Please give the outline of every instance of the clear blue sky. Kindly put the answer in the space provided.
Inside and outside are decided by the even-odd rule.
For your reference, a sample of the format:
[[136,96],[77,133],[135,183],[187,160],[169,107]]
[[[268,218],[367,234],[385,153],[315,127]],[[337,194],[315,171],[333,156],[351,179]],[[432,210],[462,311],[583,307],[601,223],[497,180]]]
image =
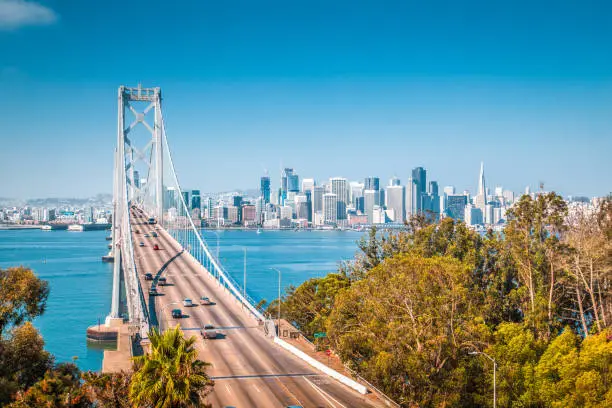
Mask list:
[[423,165],[440,184],[475,191],[480,161],[484,160],[488,186],[502,185],[517,191],[544,180],[546,187],[566,194],[602,195],[612,191],[612,7],[608,1],[380,1],[138,1],[0,0],[0,197],[84,196],[112,190],[112,154],[116,137],[116,91],[120,84],[162,87],[167,131],[182,186],[210,191],[257,187],[264,168],[268,168],[276,184],[280,164],[294,167],[300,176],[361,178],[375,174],[385,181],[396,174],[404,184],[412,167]]

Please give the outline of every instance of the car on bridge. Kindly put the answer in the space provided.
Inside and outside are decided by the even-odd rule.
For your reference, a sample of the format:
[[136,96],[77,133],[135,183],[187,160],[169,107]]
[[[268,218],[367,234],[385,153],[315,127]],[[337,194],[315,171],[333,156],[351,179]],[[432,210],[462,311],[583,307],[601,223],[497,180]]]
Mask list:
[[208,324],[208,325],[203,326],[205,327],[201,330],[201,336],[205,339],[216,339],[218,334],[213,325]]
[[139,245],[140,247],[144,247],[145,245],[145,243],[144,242],[140,242]]
[[193,307],[194,305],[191,299],[189,298],[185,298],[183,301],[183,306],[186,307]]
[[147,234],[146,232],[144,235],[145,238],[148,238],[149,236],[148,232]]
[[151,234],[152,237],[158,237],[158,234],[154,231],[152,231]]
[[173,309],[171,313],[172,314],[172,318],[176,319],[178,318],[182,318],[182,311],[179,309]]
[[167,278],[165,277],[160,277],[158,280],[158,284],[159,286],[163,286],[167,285]]
[[153,247],[154,250],[159,250],[160,249],[158,245],[156,243]]
[[145,281],[149,281],[153,280],[153,276],[152,273],[145,273],[144,275],[144,279]]
[[156,288],[155,287],[151,287],[149,290],[149,294],[150,296],[154,296],[158,295],[158,292]]
[[210,305],[212,304],[211,300],[207,297],[206,296],[202,296],[201,298],[200,296],[200,304],[203,305]]

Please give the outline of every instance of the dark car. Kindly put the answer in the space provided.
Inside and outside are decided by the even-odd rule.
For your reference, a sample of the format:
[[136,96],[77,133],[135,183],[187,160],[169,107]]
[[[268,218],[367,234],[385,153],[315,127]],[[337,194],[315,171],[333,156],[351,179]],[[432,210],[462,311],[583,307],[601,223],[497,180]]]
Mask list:
[[182,318],[182,311],[179,309],[173,309],[172,312],[172,318],[178,319],[176,318]]
[[158,285],[161,286],[165,286],[167,283],[167,278],[163,277],[160,277],[158,280]]
[[153,275],[150,273],[145,273],[144,276],[145,281],[149,281],[153,280]]
[[150,296],[154,296],[158,294],[157,289],[154,287],[153,287],[149,289],[149,294]]

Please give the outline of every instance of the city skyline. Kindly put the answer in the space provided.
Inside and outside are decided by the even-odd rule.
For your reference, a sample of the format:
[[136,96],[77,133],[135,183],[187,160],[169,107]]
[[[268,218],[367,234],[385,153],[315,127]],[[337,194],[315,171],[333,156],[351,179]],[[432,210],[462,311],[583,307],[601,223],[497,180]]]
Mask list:
[[[166,123],[181,184],[211,191],[256,187],[258,181],[253,175],[291,165],[319,179],[340,173],[351,180],[372,174],[405,179],[413,166],[427,167],[440,185],[473,186],[473,167],[485,160],[490,178],[515,191],[544,182],[547,188],[565,195],[601,196],[610,192],[612,125],[612,55],[606,51],[612,30],[607,21],[611,5],[594,1],[589,5],[515,1],[511,4],[447,3],[442,7],[430,4],[355,2],[313,3],[307,8],[269,0],[256,6],[244,1],[234,6],[190,1],[179,9],[141,2],[70,5],[55,1],[0,0],[0,106],[2,113],[0,173],[4,175],[0,196],[17,197],[87,196],[111,190],[112,153],[116,139],[116,91],[119,84],[162,87]],[[124,23],[126,15],[137,15],[144,20],[162,15],[174,35],[154,32],[135,49],[124,47],[129,38],[141,38],[140,27],[128,25],[120,33],[112,28]],[[147,57],[151,55],[161,55],[154,65]]]

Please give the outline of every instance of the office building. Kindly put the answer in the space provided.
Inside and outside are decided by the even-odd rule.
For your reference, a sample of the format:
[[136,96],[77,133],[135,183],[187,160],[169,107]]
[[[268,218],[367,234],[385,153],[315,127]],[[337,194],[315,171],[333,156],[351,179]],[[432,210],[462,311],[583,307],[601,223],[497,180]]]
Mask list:
[[377,177],[366,177],[364,181],[364,190],[372,190],[379,191],[380,189],[380,185],[379,178]]
[[296,218],[299,219],[309,220],[311,217],[310,213],[312,212],[310,206],[311,202],[308,199],[307,194],[296,194],[294,203]]
[[417,214],[419,210],[418,209],[417,202],[420,202],[420,198],[421,197],[417,196],[418,190],[415,182],[412,177],[409,177],[405,192],[406,194],[406,213],[407,218],[413,216]]
[[445,186],[443,190],[444,194],[449,195],[455,195],[455,187],[453,186]]
[[336,195],[338,204],[337,213],[337,220],[346,220],[346,209],[349,203],[348,195],[349,196],[348,182],[346,178],[336,177],[330,179],[331,193]]
[[481,209],[476,207],[471,204],[467,204],[465,208],[464,219],[466,224],[471,226],[475,225],[479,225],[483,223],[483,213]]
[[390,184],[386,189],[386,206],[388,210],[393,210],[393,215],[394,216],[390,217],[392,222],[399,223],[403,223],[405,219],[405,190],[404,186]]
[[330,193],[325,193],[323,196],[323,219],[325,224],[336,224],[338,219],[337,215],[338,203],[338,198],[336,194]]
[[322,212],[323,210],[323,195],[325,194],[325,190],[323,186],[314,186],[311,200],[312,202],[313,220],[314,218],[314,214],[318,212]]
[[389,180],[389,186],[400,186],[401,184],[400,179],[395,176]]
[[421,167],[417,167],[412,170],[412,180],[414,184],[416,191],[415,195],[416,197],[416,202],[413,203],[414,213],[419,213],[423,211],[422,196],[426,194],[427,190],[426,189],[427,185],[426,178],[426,170]]
[[198,190],[192,190],[191,195],[191,209],[193,210],[197,209],[198,211],[201,210],[201,198],[200,191]]
[[367,217],[368,223],[371,224],[373,223],[373,216],[374,206],[380,206],[379,197],[380,199],[379,191],[375,190],[364,190],[363,196],[364,202],[364,213]]
[[474,206],[484,211],[485,206],[487,203],[487,193],[484,172],[484,164],[482,161],[480,171],[478,183],[478,192],[474,199]]
[[465,216],[465,209],[468,203],[468,197],[465,195],[446,195],[446,203],[445,214],[450,217],[456,220],[463,220]]
[[304,178],[302,181],[302,186],[301,191],[303,192],[312,191],[315,185],[315,180],[312,178]]
[[270,177],[268,176],[263,176],[260,180],[260,195],[263,199],[264,204],[266,204],[270,203],[270,196],[271,190]]

